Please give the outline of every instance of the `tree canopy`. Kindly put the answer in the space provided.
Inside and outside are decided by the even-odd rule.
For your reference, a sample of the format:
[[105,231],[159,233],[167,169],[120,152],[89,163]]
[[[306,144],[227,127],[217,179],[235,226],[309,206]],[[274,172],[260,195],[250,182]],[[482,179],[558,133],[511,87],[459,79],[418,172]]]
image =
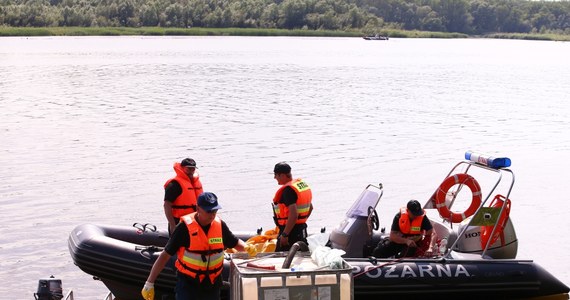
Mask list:
[[545,33],[570,34],[570,1],[486,0],[0,0],[0,26],[23,27],[50,27],[59,26],[102,27],[132,27],[151,26],[181,28],[195,27],[218,28],[234,27],[243,28],[333,30],[358,30],[364,32],[375,32],[382,28],[450,32],[477,34],[504,32],[517,33]]

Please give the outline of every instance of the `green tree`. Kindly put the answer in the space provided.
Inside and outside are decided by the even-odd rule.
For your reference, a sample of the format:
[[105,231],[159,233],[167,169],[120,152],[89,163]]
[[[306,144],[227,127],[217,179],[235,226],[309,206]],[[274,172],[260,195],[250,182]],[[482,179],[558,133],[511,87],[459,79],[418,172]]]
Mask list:
[[546,6],[543,6],[538,13],[532,16],[531,23],[534,28],[540,31],[544,30],[545,29],[550,29],[555,27],[556,18],[549,10]]
[[305,24],[305,16],[307,13],[307,2],[300,0],[284,0],[280,6],[280,15],[281,23],[283,28],[289,29],[302,28]]
[[492,0],[278,0],[79,0],[0,0],[0,26],[102,26],[225,27],[336,29],[358,29],[367,32],[375,33],[381,31],[381,27],[471,33],[504,32],[545,32],[570,34],[570,1]]
[[142,26],[157,26],[159,25],[160,17],[160,11],[157,6],[156,2],[149,2],[151,3],[146,3],[140,8],[139,13],[139,17]]
[[130,20],[134,15],[134,8],[133,4],[129,1],[124,1],[124,0],[119,2],[117,9],[117,17],[120,25],[123,26],[131,26],[135,25],[130,22]]
[[366,15],[360,10],[355,6],[354,6],[349,10],[348,15],[348,23],[349,27],[354,28],[361,28],[365,25]]
[[444,31],[445,29],[443,25],[443,21],[442,20],[437,13],[438,12],[433,11],[431,7],[427,5],[423,5],[425,6],[417,7],[416,14],[419,20],[419,29],[429,31]]
[[493,32],[497,31],[497,17],[495,12],[495,8],[486,1],[477,0],[472,2],[470,8],[470,12],[473,17],[472,27],[475,33],[484,33]]
[[280,17],[279,8],[277,4],[276,3],[272,3],[265,7],[262,12],[260,22],[260,27],[265,28],[278,28]]
[[439,11],[438,9],[439,14],[443,16],[443,20],[446,31],[451,32],[456,32],[469,33],[471,30],[472,17],[468,10],[468,4],[466,0],[441,0]]
[[531,28],[523,19],[523,13],[520,7],[513,2],[509,2],[503,1],[498,5],[497,10],[498,32],[511,32],[515,33],[530,32]]
[[188,18],[182,5],[178,3],[174,3],[168,6],[167,6],[164,12],[164,16],[165,18],[164,23],[166,27],[186,27],[186,24],[188,24]]

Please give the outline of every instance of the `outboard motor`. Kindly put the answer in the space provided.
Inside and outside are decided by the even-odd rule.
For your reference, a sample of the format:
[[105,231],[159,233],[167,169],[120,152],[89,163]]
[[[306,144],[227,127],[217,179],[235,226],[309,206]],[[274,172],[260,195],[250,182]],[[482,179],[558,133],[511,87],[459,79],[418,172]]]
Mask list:
[[38,285],[37,292],[33,294],[36,300],[59,300],[63,298],[62,283],[60,279],[55,279],[53,275],[46,279],[40,279]]
[[[514,227],[510,218],[509,218],[503,231],[499,239],[489,246],[485,254],[485,255],[495,259],[509,259],[516,258],[518,245],[518,242]],[[466,220],[459,225],[458,232],[461,233],[464,229],[465,231],[456,245],[453,250],[466,253],[483,253],[483,248],[481,238],[482,226],[470,226],[465,229],[467,225],[469,220]]]

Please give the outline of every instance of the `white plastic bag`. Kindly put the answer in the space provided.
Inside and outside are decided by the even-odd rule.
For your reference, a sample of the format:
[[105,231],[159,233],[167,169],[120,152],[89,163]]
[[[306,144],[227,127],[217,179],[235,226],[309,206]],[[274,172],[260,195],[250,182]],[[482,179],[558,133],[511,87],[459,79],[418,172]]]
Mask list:
[[343,266],[343,260],[341,256],[345,254],[346,252],[342,250],[338,249],[332,249],[328,247],[324,246],[317,246],[312,252],[311,257],[316,263],[319,267],[328,266],[332,269],[341,269]]
[[330,234],[325,232],[326,233],[323,233],[313,234],[307,237],[308,246],[311,253],[313,253],[315,249],[319,246],[325,246],[328,241],[329,237]]

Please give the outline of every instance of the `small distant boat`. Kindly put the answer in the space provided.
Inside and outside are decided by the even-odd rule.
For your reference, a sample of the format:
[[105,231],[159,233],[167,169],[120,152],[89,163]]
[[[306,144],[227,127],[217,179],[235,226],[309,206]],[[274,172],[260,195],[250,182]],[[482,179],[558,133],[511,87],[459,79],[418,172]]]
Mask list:
[[387,36],[382,36],[378,34],[371,36],[364,36],[363,39],[368,40],[389,40],[389,37]]

